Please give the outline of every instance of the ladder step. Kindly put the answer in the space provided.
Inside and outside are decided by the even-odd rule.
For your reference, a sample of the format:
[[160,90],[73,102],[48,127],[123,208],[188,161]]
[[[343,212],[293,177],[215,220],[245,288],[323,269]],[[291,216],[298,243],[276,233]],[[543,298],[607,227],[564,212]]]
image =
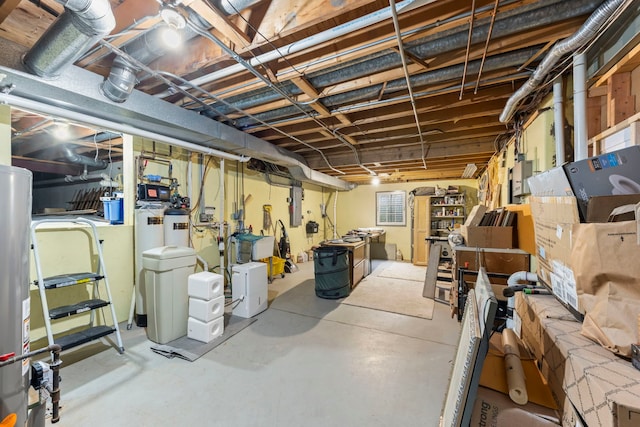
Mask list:
[[[45,289],[51,289],[80,284],[86,284],[90,282],[94,282],[102,279],[104,276],[94,273],[85,272],[85,273],[62,274],[57,276],[48,277],[43,279]],[[38,282],[36,280],[34,285],[38,286]]]
[[99,299],[93,299],[89,300],[83,301],[70,305],[62,306],[54,308],[49,311],[49,315],[50,319],[58,319],[78,314],[99,308],[107,306],[110,302]]
[[62,337],[56,339],[55,343],[61,346],[63,351],[89,342],[100,338],[115,332],[115,328],[108,326],[101,325],[93,327]]

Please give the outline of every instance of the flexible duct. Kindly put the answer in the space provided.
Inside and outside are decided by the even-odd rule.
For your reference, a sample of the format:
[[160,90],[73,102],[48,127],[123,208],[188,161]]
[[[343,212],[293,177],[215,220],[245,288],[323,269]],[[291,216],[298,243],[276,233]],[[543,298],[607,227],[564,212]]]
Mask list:
[[80,155],[74,151],[71,147],[67,146],[62,146],[61,148],[64,155],[67,160],[72,163],[77,164],[83,165],[100,169],[104,169],[108,166],[108,162],[101,159],[96,159]]
[[517,105],[526,97],[536,89],[560,58],[569,53],[575,51],[592,39],[605,22],[625,0],[610,0],[603,4],[589,17],[578,31],[568,38],[556,44],[549,53],[538,66],[531,77],[509,98],[502,113],[498,119],[503,123],[507,123],[512,117],[516,110]]
[[56,0],[65,7],[65,11],[59,17],[47,30],[24,57],[23,62],[25,67],[28,71],[45,78],[56,78],[68,66],[77,60],[99,40],[110,33],[115,27],[115,19],[108,0]]
[[236,14],[240,11],[249,7],[259,2],[261,0],[210,0],[209,2],[217,9],[222,12],[226,15],[232,15]]

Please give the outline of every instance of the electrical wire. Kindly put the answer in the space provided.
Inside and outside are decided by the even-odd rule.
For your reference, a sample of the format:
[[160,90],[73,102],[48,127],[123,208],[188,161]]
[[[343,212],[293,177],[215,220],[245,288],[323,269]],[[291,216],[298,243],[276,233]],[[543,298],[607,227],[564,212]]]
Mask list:
[[308,118],[315,122],[319,126],[328,131],[333,133],[336,138],[344,145],[351,149],[354,155],[357,165],[369,173],[375,175],[375,173],[362,164],[355,146],[346,140],[344,135],[334,132],[325,124],[299,105],[296,100],[292,98],[277,85],[273,83],[256,70],[253,66],[244,59],[220,40],[190,18],[186,21],[193,31],[215,43],[226,53],[248,70],[252,74],[264,83],[268,87],[276,92]]

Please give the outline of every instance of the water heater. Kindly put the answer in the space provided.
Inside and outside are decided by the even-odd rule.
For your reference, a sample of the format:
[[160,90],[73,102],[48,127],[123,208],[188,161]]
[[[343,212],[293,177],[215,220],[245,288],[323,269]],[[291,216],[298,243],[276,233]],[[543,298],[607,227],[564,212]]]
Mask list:
[[[30,242],[29,233],[31,219],[32,187],[32,173],[25,169],[0,165],[0,233],[2,240],[0,247],[0,326],[0,355],[12,353],[19,356],[30,351],[29,331],[30,321],[29,277]],[[11,364],[0,368],[0,421],[13,412],[17,415],[16,426],[24,426],[27,421],[27,412],[30,360],[26,359],[19,363]]]

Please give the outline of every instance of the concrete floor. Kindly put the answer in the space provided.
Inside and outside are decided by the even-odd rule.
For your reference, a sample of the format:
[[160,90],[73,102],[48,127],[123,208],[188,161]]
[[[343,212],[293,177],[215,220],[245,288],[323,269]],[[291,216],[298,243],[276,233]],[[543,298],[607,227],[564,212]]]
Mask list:
[[[450,317],[448,306],[436,303],[433,321],[342,304],[336,301],[317,298],[314,293],[313,263],[299,264],[299,271],[275,280],[269,286],[270,307],[253,324],[194,362],[166,358],[152,352],[143,328],[122,331],[126,352],[121,356],[113,348],[97,342],[63,355],[60,426],[270,426],[276,427],[297,426],[437,426],[458,337],[458,322]],[[373,274],[382,270],[390,261],[375,262]]]

